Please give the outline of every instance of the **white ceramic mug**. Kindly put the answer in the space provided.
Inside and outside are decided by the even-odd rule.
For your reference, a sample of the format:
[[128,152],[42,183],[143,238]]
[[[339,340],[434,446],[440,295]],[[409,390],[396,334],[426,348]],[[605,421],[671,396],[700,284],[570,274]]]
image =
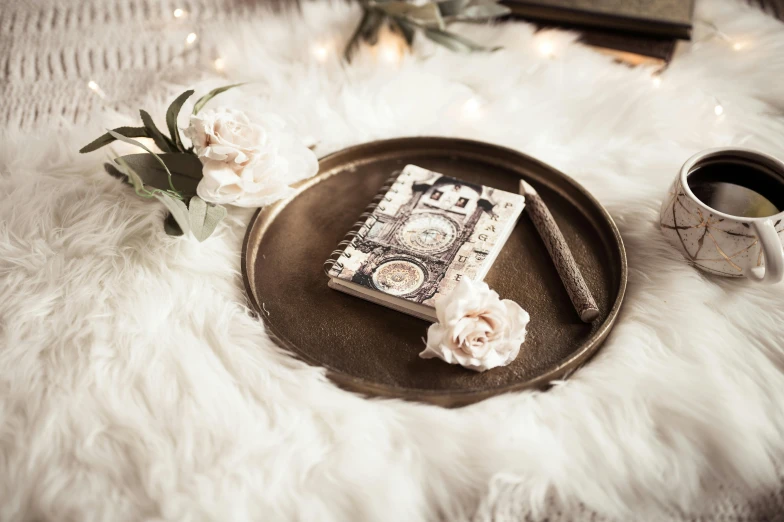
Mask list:
[[670,242],[677,247],[691,264],[709,273],[732,277],[748,277],[753,280],[774,283],[781,281],[784,276],[784,211],[764,217],[746,217],[724,213],[710,207],[695,195],[687,180],[696,170],[707,165],[715,165],[720,162],[741,165],[764,171],[768,174],[780,177],[784,186],[784,163],[771,156],[750,150],[733,148],[715,148],[703,151],[693,156],[684,164],[672,185],[661,207],[660,218],[661,230]]

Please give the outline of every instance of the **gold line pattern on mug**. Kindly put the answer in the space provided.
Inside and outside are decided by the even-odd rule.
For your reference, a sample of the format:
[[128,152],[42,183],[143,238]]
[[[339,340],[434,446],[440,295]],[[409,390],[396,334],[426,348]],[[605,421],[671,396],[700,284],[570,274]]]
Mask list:
[[[695,207],[693,211],[688,208],[681,199],[687,195],[682,191],[682,186],[679,180],[674,190],[669,193],[671,197],[660,221],[660,227],[675,231],[685,252],[692,263],[717,262],[725,263],[739,273],[744,269],[732,260],[736,257],[748,251],[758,244],[758,239],[756,235],[723,229],[717,225],[725,220],[723,218],[719,218],[708,212],[707,219],[700,207]],[[738,242],[750,242],[744,245],[736,252],[729,254],[722,249],[712,231],[720,232],[738,238]],[[682,230],[690,230],[704,228],[702,235],[697,239],[697,249],[694,255],[690,252],[681,233]],[[715,250],[721,256],[716,258],[699,256],[703,249],[706,237],[710,239]],[[698,222],[685,224],[679,222],[676,206],[681,208]],[[672,225],[665,223],[664,218],[670,212],[672,216]],[[757,267],[762,264],[762,253],[761,248],[757,261]],[[742,223],[746,227],[750,226]]]

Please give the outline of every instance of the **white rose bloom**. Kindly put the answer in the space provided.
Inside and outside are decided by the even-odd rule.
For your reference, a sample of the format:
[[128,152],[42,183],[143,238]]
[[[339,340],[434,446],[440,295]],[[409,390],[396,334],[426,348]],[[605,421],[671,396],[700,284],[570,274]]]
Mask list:
[[512,300],[500,300],[498,294],[489,288],[485,282],[475,283],[468,279],[462,279],[449,295],[436,299],[435,306],[438,322],[430,326],[427,337],[427,347],[419,356],[423,358],[439,358],[450,364],[459,364],[467,368],[480,372],[500,366],[508,365],[517,357],[526,335],[526,327],[529,321],[529,314]]
[[292,191],[289,185],[312,176],[318,171],[318,162],[314,153],[302,144],[295,135],[285,128],[285,122],[276,115],[267,114],[252,122],[243,111],[224,108],[203,110],[190,118],[190,126],[183,132],[193,143],[194,150],[203,164],[203,177],[197,188],[197,195],[204,200],[218,204],[228,204],[245,207],[261,207],[272,203],[289,195]]

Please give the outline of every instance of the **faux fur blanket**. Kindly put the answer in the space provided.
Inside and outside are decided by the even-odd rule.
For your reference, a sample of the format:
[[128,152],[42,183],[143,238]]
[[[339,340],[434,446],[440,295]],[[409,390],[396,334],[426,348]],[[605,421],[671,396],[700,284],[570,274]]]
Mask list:
[[[619,322],[602,350],[587,366],[546,392],[511,393],[456,411],[393,400],[370,400],[335,388],[318,368],[307,366],[273,344],[246,307],[240,276],[240,245],[251,212],[235,209],[207,242],[165,236],[161,223],[165,211],[102,172],[102,153],[80,156],[75,151],[107,127],[137,121],[133,110],[98,108],[84,125],[43,128],[34,135],[7,128],[0,139],[0,521],[270,520],[367,521],[574,519],[620,520],[773,519],[783,510],[781,465],[784,454],[784,289],[707,276],[688,266],[657,230],[658,207],[680,165],[697,150],[732,143],[784,156],[784,25],[744,5],[728,0],[697,5],[695,39],[654,82],[651,70],[626,68],[574,42],[574,35],[558,32],[537,33],[525,23],[454,28],[501,51],[489,54],[458,55],[420,40],[400,64],[364,49],[345,69],[336,57],[360,13],[345,4],[305,4],[303,14],[258,14],[210,23],[210,12],[188,12],[205,54],[199,64],[144,86],[137,105],[160,117],[172,95],[195,83],[198,93],[229,81],[252,83],[223,95],[222,104],[273,109],[318,143],[319,154],[377,138],[410,135],[450,135],[484,140],[521,150],[573,176],[591,190],[615,218],[626,244],[630,270],[627,298]],[[218,56],[224,71],[212,68]]]

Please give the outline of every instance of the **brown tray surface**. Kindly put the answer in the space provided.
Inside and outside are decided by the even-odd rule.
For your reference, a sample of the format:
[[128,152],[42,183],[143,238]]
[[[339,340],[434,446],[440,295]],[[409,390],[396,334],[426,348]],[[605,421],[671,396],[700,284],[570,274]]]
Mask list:
[[[343,387],[368,394],[407,398],[449,406],[467,404],[502,392],[541,386],[574,370],[596,351],[610,331],[623,299],[627,275],[626,256],[618,230],[607,212],[588,192],[567,176],[526,155],[490,144],[449,138],[402,138],[357,145],[321,159],[319,175],[298,185],[297,195],[260,210],[251,221],[244,243],[243,275],[250,302],[263,320],[271,337],[306,361],[327,368],[329,377]],[[515,300],[532,315],[527,339],[518,357],[511,365],[479,374],[435,359],[425,360],[418,357],[430,323],[328,288],[322,266],[391,173],[410,163],[470,182],[516,192],[520,177],[535,186],[556,219],[599,306],[601,317],[592,324],[581,323],[539,236],[525,212],[485,280],[503,298]]]

